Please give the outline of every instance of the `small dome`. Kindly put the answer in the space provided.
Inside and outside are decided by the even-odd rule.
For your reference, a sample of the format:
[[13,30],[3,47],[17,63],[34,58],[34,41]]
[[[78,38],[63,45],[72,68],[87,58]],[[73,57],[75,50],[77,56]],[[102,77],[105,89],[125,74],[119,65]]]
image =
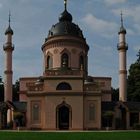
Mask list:
[[64,12],[60,14],[59,21],[67,21],[72,22],[72,15],[66,10],[64,10]]
[[118,33],[119,35],[121,33],[126,34],[126,29],[122,26],[121,25],[120,30]]
[[6,28],[5,35],[9,34],[13,35],[14,32],[13,31],[10,26],[9,24],[9,27],[7,29]]

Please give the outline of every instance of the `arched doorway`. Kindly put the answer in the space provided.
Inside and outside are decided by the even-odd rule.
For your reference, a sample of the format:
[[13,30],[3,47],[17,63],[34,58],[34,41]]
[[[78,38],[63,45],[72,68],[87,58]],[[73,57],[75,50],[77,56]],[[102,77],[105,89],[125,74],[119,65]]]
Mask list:
[[63,103],[57,106],[56,113],[56,115],[57,119],[56,117],[57,127],[56,125],[57,129],[62,130],[66,130],[70,129],[71,125],[71,107],[67,104],[64,102]]

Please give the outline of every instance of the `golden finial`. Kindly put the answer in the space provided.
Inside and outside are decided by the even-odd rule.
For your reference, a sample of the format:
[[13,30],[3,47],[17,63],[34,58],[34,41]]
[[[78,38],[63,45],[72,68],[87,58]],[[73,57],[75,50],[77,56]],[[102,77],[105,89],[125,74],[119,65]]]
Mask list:
[[64,5],[66,11],[67,8],[67,0],[64,0]]

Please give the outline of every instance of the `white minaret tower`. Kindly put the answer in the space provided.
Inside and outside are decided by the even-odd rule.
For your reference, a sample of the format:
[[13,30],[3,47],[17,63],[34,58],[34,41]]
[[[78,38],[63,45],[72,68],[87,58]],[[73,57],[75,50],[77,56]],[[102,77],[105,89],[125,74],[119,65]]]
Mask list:
[[123,25],[123,21],[122,12],[121,14],[121,25],[119,33],[118,31],[119,37],[118,49],[119,53],[119,100],[125,102],[127,101],[127,72],[126,67],[127,63],[126,58],[126,53],[128,49],[128,47],[126,43],[125,37],[126,33],[126,30]]
[[10,16],[11,16],[9,12],[9,25],[5,32],[6,38],[6,42],[3,46],[3,49],[5,53],[5,69],[4,73],[5,77],[4,82],[4,101],[12,101],[12,79],[13,75],[12,66],[12,53],[14,49],[12,42],[12,39],[13,31],[10,26]]

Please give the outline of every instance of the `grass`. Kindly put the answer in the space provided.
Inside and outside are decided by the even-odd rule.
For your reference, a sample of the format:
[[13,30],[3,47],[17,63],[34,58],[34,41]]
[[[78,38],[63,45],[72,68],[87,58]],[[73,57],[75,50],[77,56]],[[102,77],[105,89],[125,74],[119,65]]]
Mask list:
[[115,132],[111,131],[111,132],[78,132],[38,132],[34,131],[30,132],[21,132],[23,131],[17,132],[8,132],[0,131],[0,139],[3,140],[140,140],[140,131],[133,131]]

